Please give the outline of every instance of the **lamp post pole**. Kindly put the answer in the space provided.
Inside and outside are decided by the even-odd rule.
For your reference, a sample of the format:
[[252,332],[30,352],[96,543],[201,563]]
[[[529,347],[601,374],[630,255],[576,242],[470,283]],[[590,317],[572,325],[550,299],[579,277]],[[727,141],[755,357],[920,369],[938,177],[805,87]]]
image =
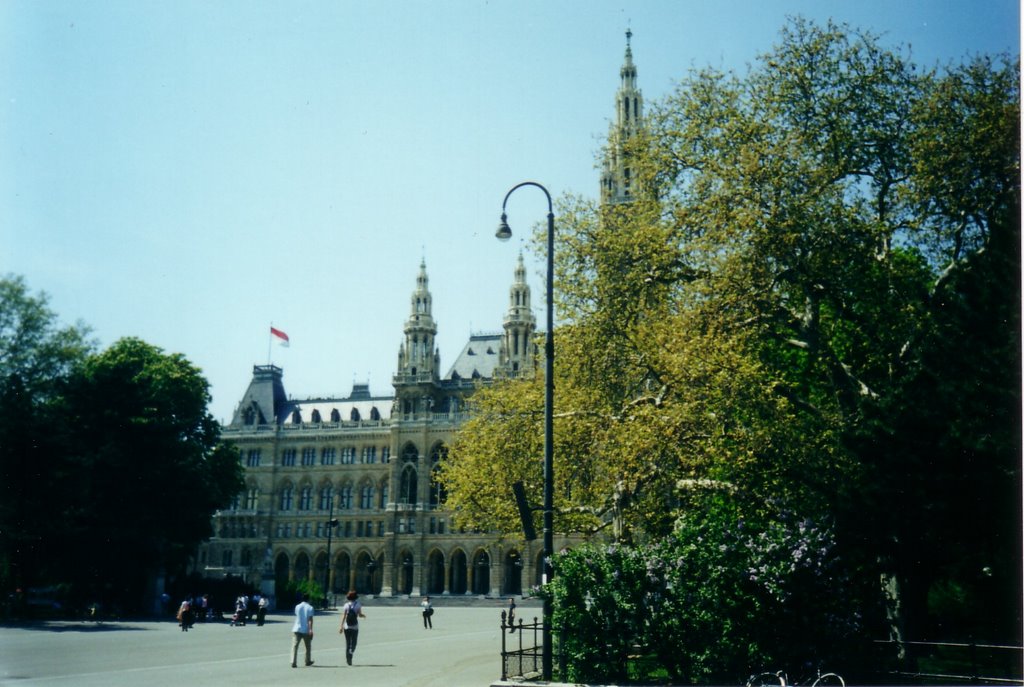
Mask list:
[[331,550],[333,530],[338,523],[333,517],[333,493],[329,498],[329,519],[326,524],[328,531],[327,542],[326,563],[324,581],[324,593],[323,608],[327,609],[329,606],[331,563]]
[[[552,559],[553,555],[553,407],[553,370],[554,352],[553,329],[554,216],[551,196],[545,187],[537,182],[528,181],[517,184],[509,190],[503,202],[501,220],[496,235],[499,240],[506,241],[511,237],[512,231],[507,223],[506,206],[511,193],[524,186],[538,187],[545,195],[548,203],[547,226],[547,255],[545,365],[544,452],[543,476],[544,480],[543,507],[543,584],[547,584],[553,577]],[[552,610],[550,598],[545,596],[543,612],[543,635],[542,662],[543,680],[552,680]]]

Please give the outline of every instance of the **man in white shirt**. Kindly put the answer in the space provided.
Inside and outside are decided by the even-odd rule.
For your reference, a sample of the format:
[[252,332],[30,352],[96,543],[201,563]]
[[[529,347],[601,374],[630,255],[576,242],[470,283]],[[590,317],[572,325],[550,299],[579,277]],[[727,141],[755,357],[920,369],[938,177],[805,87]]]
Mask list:
[[295,621],[292,629],[294,637],[292,651],[292,667],[297,668],[297,654],[300,641],[305,644],[305,666],[311,666],[314,662],[311,658],[311,643],[313,635],[313,624],[314,608],[309,602],[309,593],[303,593],[301,602],[295,606]]

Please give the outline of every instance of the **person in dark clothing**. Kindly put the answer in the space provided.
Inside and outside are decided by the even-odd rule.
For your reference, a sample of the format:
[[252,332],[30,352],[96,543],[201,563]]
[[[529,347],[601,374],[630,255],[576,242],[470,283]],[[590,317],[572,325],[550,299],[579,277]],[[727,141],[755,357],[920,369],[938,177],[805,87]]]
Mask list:
[[346,641],[346,660],[348,665],[352,665],[353,656],[358,641],[359,619],[365,617],[362,611],[362,605],[358,600],[358,595],[354,590],[347,593],[347,600],[341,611],[341,626],[338,633],[344,633]]
[[432,629],[432,617],[434,610],[431,604],[430,597],[427,595],[421,603],[422,612],[424,629]]

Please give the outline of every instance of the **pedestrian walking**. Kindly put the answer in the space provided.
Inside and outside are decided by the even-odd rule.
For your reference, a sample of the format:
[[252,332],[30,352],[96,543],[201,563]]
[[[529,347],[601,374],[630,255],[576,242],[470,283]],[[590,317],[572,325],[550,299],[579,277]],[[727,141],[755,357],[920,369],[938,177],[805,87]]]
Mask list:
[[514,624],[516,604],[514,598],[509,598],[509,608],[507,618],[507,623],[510,627],[509,632],[511,633],[515,632],[515,628]]
[[421,603],[424,629],[432,629],[432,616],[434,612],[429,596],[426,596]]
[[345,634],[346,646],[346,660],[348,665],[352,665],[353,657],[357,643],[360,618],[365,618],[362,608],[362,604],[358,600],[358,595],[355,591],[351,591],[346,596],[347,600],[341,611],[341,625],[339,632]]
[[295,607],[295,620],[292,630],[294,636],[293,640],[291,668],[297,668],[297,654],[300,641],[305,647],[305,666],[311,666],[314,662],[311,657],[311,645],[313,634],[314,607],[309,603],[309,593],[303,593],[300,601]]
[[190,601],[186,599],[181,604],[177,615],[177,619],[181,627],[182,631],[187,632],[193,623],[192,613]]
[[269,605],[269,600],[267,596],[261,596],[258,606],[257,615],[257,626],[261,627],[265,624],[265,619]]

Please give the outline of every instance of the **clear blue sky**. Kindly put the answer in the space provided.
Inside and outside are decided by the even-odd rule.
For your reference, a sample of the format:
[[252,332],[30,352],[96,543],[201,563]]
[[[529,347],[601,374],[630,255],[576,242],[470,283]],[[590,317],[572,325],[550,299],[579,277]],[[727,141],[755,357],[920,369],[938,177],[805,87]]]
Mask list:
[[[130,335],[192,359],[210,380],[215,418],[229,420],[255,365],[267,363],[270,322],[290,335],[292,347],[272,351],[291,396],[348,394],[353,381],[369,382],[374,393],[388,393],[420,260],[426,259],[444,373],[471,332],[500,330],[518,247],[492,238],[505,192],[521,180],[536,180],[552,190],[597,197],[595,158],[611,116],[628,23],[640,82],[647,103],[666,95],[692,66],[740,70],[775,43],[787,15],[800,14],[824,22],[828,17],[879,33],[887,45],[910,44],[915,61],[926,67],[980,53],[1019,52],[1020,16],[1017,0],[704,1],[516,0],[351,1],[118,1],[4,0],[0,9],[0,272],[24,275],[32,292],[45,291],[62,322],[85,321],[103,346]],[[547,214],[542,194],[527,187],[511,197],[509,222],[523,235]],[[537,320],[544,321],[539,261],[528,255]]]

